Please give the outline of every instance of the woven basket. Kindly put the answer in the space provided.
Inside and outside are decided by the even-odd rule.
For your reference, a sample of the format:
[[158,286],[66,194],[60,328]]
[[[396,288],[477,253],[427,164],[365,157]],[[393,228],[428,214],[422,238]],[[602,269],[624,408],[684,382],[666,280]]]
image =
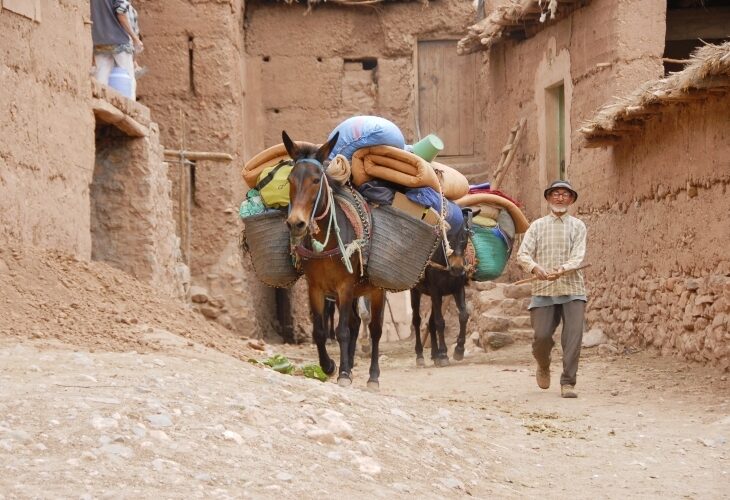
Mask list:
[[270,211],[244,219],[245,227],[242,246],[244,250],[248,250],[255,273],[258,279],[267,285],[274,287],[290,287],[300,276],[293,265],[290,250],[290,233],[285,223],[286,213],[278,211]]
[[472,243],[474,247],[477,261],[475,273],[472,278],[475,281],[487,281],[495,279],[501,275],[505,267],[511,252],[511,249],[500,232],[499,227],[487,228],[475,225],[473,227]]
[[436,228],[401,211],[388,206],[381,206],[372,209],[372,236],[370,254],[367,267],[369,279],[373,285],[392,291],[406,291],[416,285],[422,276],[428,261],[435,250],[438,239]]

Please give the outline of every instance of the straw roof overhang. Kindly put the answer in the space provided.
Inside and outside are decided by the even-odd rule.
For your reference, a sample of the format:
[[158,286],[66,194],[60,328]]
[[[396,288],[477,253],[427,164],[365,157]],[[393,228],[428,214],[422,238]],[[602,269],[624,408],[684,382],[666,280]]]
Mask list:
[[692,55],[685,69],[662,79],[650,81],[643,84],[629,96],[606,105],[599,109],[596,115],[578,130],[585,135],[586,147],[600,147],[616,143],[626,137],[641,131],[645,122],[673,106],[703,101],[714,96],[721,96],[730,92],[730,41],[717,45],[706,45],[696,50]]
[[508,38],[523,39],[531,37],[548,25],[566,17],[574,10],[587,4],[591,0],[511,0],[497,7],[494,11],[484,19],[468,28],[467,35],[458,42],[457,51],[461,55],[487,49],[493,45]]

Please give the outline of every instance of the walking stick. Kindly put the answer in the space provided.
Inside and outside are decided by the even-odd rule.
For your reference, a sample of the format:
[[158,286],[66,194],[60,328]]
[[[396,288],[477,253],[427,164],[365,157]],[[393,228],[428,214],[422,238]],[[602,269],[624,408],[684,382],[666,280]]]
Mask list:
[[[587,268],[592,265],[588,262],[587,264],[583,264],[577,268],[566,270],[562,272],[558,273],[551,274],[558,277],[556,279],[560,277],[565,274]],[[521,280],[512,284],[515,285],[520,285],[535,281],[540,279],[534,275],[533,277]]]

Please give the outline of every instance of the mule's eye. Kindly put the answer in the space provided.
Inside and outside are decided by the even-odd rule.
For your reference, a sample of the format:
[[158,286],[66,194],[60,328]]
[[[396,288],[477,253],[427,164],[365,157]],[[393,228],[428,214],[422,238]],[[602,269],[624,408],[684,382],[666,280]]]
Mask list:
[[316,184],[314,185],[320,184],[321,180],[320,178],[317,178],[313,180],[313,184]]

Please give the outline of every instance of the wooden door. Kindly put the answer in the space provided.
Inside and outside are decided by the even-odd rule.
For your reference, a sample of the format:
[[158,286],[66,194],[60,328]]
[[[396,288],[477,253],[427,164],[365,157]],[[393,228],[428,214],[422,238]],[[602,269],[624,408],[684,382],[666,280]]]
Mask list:
[[456,54],[456,40],[418,41],[418,107],[419,125],[421,138],[433,132],[444,141],[444,151],[438,156],[472,156],[476,153],[474,147],[476,106],[475,97],[477,68],[475,53],[460,57]]

